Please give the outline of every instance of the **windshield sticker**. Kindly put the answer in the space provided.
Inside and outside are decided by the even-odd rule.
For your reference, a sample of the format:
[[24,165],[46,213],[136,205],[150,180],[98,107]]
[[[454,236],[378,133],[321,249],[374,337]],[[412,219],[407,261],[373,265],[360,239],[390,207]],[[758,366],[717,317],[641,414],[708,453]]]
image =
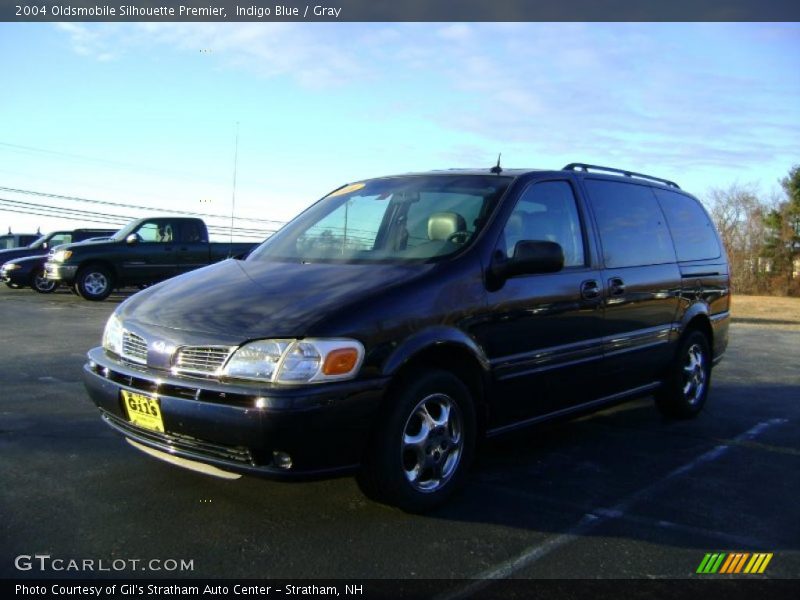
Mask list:
[[353,183],[345,186],[335,191],[328,195],[328,197],[334,197],[344,195],[353,192],[357,191],[365,187],[365,183]]

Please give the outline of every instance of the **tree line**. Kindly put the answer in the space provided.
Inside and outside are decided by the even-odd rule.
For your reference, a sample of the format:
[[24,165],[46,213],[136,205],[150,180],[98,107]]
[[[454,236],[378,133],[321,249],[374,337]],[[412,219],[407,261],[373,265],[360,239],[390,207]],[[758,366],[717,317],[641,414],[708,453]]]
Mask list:
[[758,294],[800,296],[800,165],[795,165],[780,182],[784,194],[764,199],[754,187],[736,184],[724,189],[712,189],[706,203],[719,232],[728,255],[734,292],[746,294]]

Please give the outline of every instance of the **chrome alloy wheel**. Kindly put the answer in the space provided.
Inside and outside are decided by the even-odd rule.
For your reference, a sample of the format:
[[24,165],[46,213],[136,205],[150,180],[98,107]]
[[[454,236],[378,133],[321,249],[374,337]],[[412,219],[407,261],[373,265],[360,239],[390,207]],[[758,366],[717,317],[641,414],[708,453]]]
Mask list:
[[94,296],[98,296],[105,293],[109,285],[109,281],[105,274],[98,272],[90,272],[85,278],[83,282],[84,289],[90,294]]
[[34,274],[33,283],[37,291],[44,293],[48,293],[54,290],[58,284],[58,282],[53,280],[49,280],[45,278],[43,271],[39,271]]
[[705,363],[705,358],[702,347],[698,344],[693,344],[687,351],[685,366],[683,367],[684,377],[683,393],[686,400],[690,405],[696,405],[702,399],[706,385],[707,375]]
[[436,393],[423,398],[411,412],[404,426],[401,445],[401,458],[403,471],[407,480],[416,490],[424,492],[434,492],[442,488],[457,470],[462,454],[464,441],[463,428],[463,419],[460,408],[454,400],[446,394]]

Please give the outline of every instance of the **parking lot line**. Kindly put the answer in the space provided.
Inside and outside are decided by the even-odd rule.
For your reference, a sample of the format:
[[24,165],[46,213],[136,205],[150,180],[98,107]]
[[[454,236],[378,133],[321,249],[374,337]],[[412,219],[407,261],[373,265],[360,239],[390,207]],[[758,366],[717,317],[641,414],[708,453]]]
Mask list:
[[620,519],[635,524],[643,525],[650,529],[654,527],[689,534],[696,537],[711,539],[715,538],[720,541],[738,546],[764,546],[763,541],[752,537],[736,535],[718,531],[681,524],[662,519],[656,519],[627,512],[623,514],[617,510],[606,508],[592,508],[581,503],[566,501],[562,499],[554,499],[546,495],[534,493],[488,480],[480,482],[491,490],[536,503],[540,507],[546,507],[551,510],[555,510],[567,508],[598,517]]
[[787,419],[775,418],[760,422],[731,440],[715,447],[701,455],[671,471],[663,477],[624,498],[609,509],[601,508],[594,509],[586,514],[571,528],[563,533],[527,548],[517,556],[502,563],[473,577],[471,582],[452,591],[437,597],[436,600],[457,600],[469,597],[490,585],[492,581],[507,578],[550,554],[557,549],[578,539],[607,521],[624,517],[633,505],[657,492],[661,487],[703,465],[716,461],[728,452],[731,448],[753,440],[767,429],[787,423]]

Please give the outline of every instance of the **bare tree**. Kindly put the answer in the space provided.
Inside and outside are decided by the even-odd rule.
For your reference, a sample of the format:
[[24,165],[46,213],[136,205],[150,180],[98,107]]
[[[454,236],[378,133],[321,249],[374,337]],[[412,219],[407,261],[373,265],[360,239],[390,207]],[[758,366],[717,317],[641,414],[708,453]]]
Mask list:
[[765,224],[765,216],[771,207],[760,200],[753,186],[743,186],[735,184],[725,189],[716,188],[710,191],[708,202],[711,215],[719,231],[728,256],[731,272],[732,285],[735,291],[742,293],[767,293],[772,266],[769,260],[762,257],[767,235]]

